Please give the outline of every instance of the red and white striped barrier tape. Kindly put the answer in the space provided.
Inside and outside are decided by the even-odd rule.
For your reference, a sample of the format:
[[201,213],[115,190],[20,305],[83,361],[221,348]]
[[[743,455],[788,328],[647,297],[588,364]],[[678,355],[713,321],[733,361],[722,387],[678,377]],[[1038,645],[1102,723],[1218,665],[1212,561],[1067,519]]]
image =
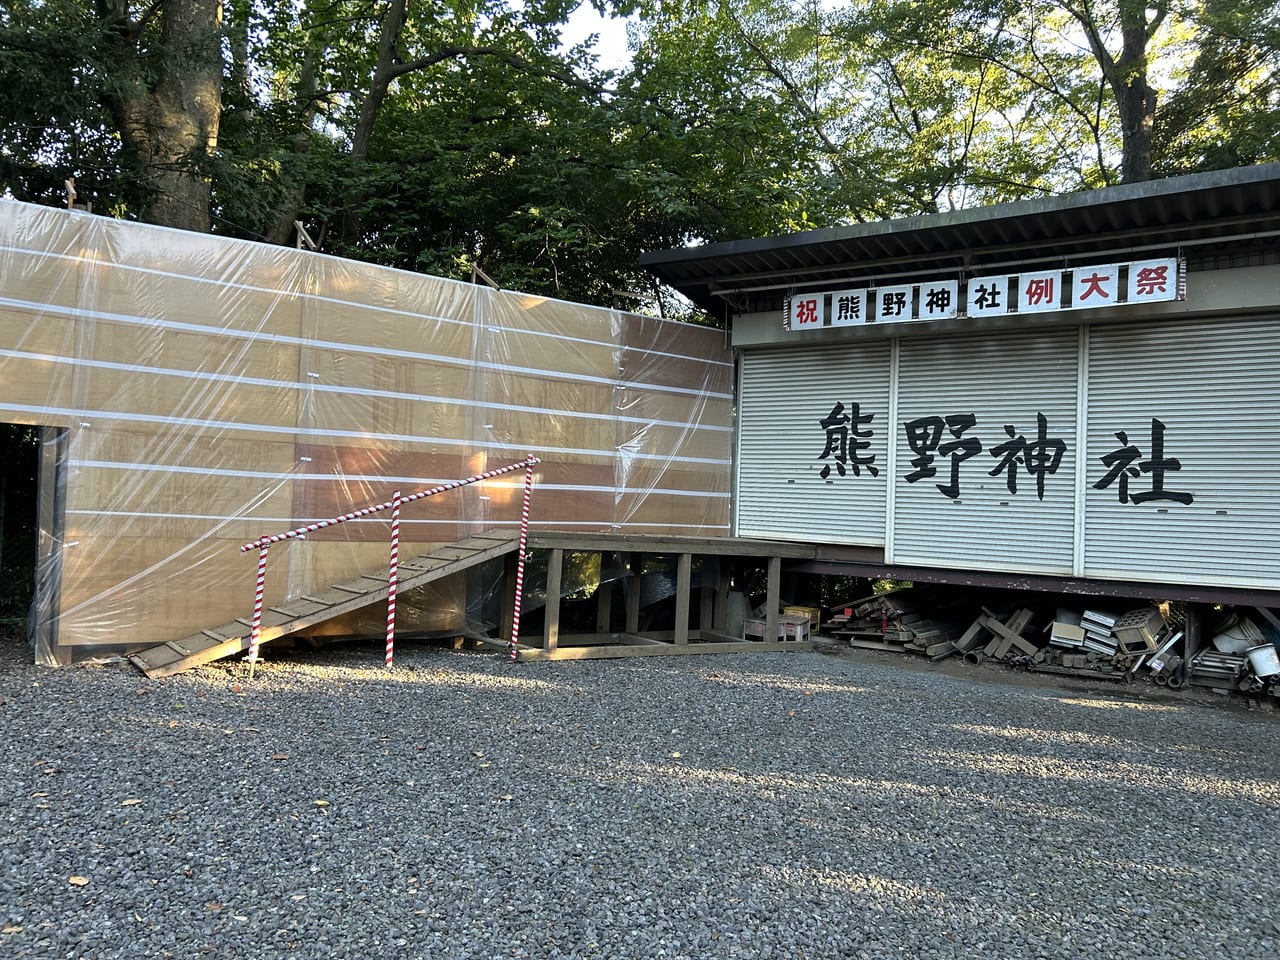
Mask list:
[[256,547],[259,551],[254,607],[249,648],[250,677],[259,658],[260,635],[268,549],[272,544],[302,537],[316,530],[391,509],[391,547],[389,567],[386,647],[385,662],[387,667],[392,667],[397,586],[400,508],[404,504],[503,475],[524,468],[526,472],[524,487],[514,620],[510,652],[512,662],[516,659],[516,637],[518,632],[526,550],[533,467],[542,461],[531,455],[524,460],[403,497],[396,491],[391,500],[337,517],[307,525],[281,534],[273,535],[242,545],[241,552],[246,552]]
[[[336,517],[314,523],[280,534],[264,537],[243,545],[240,549],[244,553],[255,548],[305,536],[308,533],[344,522],[364,517],[393,507],[393,502],[389,500],[379,504]],[[474,483],[490,479],[540,462],[539,458],[531,458],[461,480],[451,482],[401,498],[400,503],[404,504],[462,487]]]

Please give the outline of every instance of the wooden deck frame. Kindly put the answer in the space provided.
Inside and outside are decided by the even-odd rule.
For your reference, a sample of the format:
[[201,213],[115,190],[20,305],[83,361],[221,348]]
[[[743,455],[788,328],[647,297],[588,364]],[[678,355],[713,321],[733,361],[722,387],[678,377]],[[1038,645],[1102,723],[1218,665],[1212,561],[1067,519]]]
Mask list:
[[[699,629],[690,629],[693,557],[734,557],[762,563],[767,571],[768,636],[777,637],[783,558],[806,559],[815,556],[812,545],[724,538],[545,533],[530,535],[528,547],[548,551],[546,606],[541,637],[521,635],[516,644],[517,660],[579,659],[813,649],[811,641],[756,641],[726,634],[730,573],[723,563],[715,587],[702,586],[699,602]],[[560,599],[565,552],[621,553],[633,577],[641,576],[650,556],[676,556],[676,604],[674,629],[642,632],[639,590],[626,591],[623,631],[612,632],[613,588],[597,590],[596,633],[566,636],[561,632]],[[486,644],[508,649],[513,623],[518,542],[513,532],[495,530],[400,562],[400,590],[408,590],[499,558],[503,558],[502,609],[498,638],[483,638]],[[387,572],[384,568],[265,609],[260,643],[295,635],[333,618],[387,600]],[[134,653],[129,659],[148,676],[162,678],[248,649],[250,619],[241,617],[229,623]]]
[[[806,651],[813,649],[812,641],[750,640],[724,632],[728,615],[729,572],[723,568],[713,588],[703,583],[698,600],[698,629],[690,628],[693,605],[692,571],[694,557],[731,557],[758,561],[767,569],[766,636],[777,637],[781,604],[782,558],[811,556],[811,546],[729,538],[699,538],[543,533],[530,535],[529,547],[547,551],[547,602],[541,637],[523,635],[516,640],[517,661],[600,659],[668,655],[690,655],[744,652]],[[676,556],[675,618],[672,630],[641,631],[639,589],[625,592],[624,630],[611,632],[614,589],[605,583],[597,590],[595,633],[566,635],[562,630],[559,599],[565,551],[622,554],[633,577],[640,578],[651,556]],[[502,637],[510,637],[510,618],[503,623]],[[506,640],[496,639],[484,642],[506,648]]]

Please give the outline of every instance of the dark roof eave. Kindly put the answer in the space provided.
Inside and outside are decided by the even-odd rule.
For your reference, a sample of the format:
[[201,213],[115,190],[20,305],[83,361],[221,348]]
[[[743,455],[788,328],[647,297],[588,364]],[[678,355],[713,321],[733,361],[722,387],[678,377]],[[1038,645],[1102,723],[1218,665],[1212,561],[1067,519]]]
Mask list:
[[801,248],[886,235],[933,231],[1029,218],[1059,215],[1068,211],[1154,200],[1166,200],[1178,195],[1191,195],[1280,179],[1280,162],[1208,172],[986,206],[884,221],[827,228],[762,238],[753,238],[641,253],[640,266],[650,267],[668,263],[693,262],[721,257]]
[[1119,236],[1149,229],[1156,233],[1244,214],[1250,220],[1277,218],[1280,210],[1280,163],[1222,170],[1062,195],[866,224],[828,228],[787,235],[720,242],[699,247],[646,252],[638,263],[706,309],[716,302],[714,288],[763,271],[804,275],[805,271],[857,264],[870,268],[878,262],[956,258],[1019,241],[1019,245],[1044,245],[1046,251],[1085,246],[1097,248],[1109,234]]

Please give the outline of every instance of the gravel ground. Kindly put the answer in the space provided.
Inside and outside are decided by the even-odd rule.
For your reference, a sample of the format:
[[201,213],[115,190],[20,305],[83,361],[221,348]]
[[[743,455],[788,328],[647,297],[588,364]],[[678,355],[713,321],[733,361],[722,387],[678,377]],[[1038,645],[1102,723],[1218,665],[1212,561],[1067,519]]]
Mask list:
[[1025,679],[1015,684],[982,667],[968,675],[903,667],[900,657],[796,653],[509,665],[500,656],[403,645],[389,674],[373,645],[271,655],[250,683],[242,665],[210,667],[168,680],[150,681],[125,664],[52,670],[30,666],[25,646],[6,641],[0,650],[0,955],[7,958],[620,958],[1274,958],[1280,948],[1280,725],[1274,716],[1183,699]]

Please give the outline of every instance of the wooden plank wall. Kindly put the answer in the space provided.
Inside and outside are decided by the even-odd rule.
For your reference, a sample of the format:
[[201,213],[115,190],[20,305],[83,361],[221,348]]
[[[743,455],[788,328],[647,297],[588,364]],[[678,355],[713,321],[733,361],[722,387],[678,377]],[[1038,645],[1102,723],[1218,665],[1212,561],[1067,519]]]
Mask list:
[[[67,648],[142,646],[247,615],[252,601],[254,558],[237,550],[249,540],[473,474],[534,455],[541,458],[532,513],[535,530],[728,535],[733,361],[721,332],[304,253],[5,201],[0,208],[0,420],[60,427],[67,431],[65,529],[58,643]],[[342,525],[271,549],[267,603],[282,601],[386,563],[388,523],[379,517]],[[517,473],[410,505],[402,517],[403,555],[517,521],[523,476]],[[459,627],[463,602],[457,593],[421,605],[406,630]]]

